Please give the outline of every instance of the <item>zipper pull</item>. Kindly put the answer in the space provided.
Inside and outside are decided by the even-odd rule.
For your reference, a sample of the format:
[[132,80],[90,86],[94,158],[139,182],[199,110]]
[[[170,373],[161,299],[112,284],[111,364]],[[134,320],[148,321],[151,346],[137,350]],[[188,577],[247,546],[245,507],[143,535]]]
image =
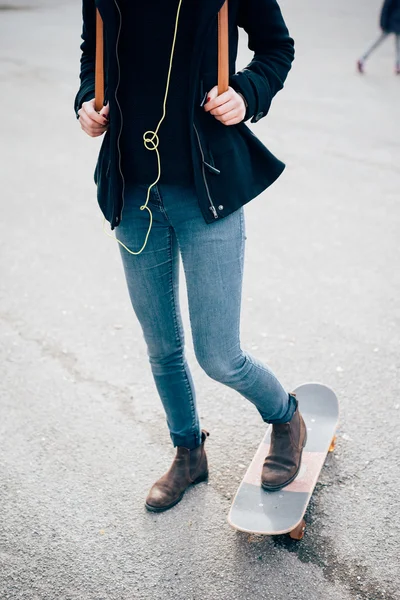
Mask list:
[[220,175],[221,171],[207,162],[205,161],[204,160],[204,165],[206,166],[209,171],[215,175]]
[[216,210],[214,206],[212,204],[209,208],[209,209],[212,213],[215,219],[218,219],[218,215]]
[[201,100],[200,107],[202,107],[203,108],[206,102],[208,96],[208,92],[206,92],[203,97],[202,102]]

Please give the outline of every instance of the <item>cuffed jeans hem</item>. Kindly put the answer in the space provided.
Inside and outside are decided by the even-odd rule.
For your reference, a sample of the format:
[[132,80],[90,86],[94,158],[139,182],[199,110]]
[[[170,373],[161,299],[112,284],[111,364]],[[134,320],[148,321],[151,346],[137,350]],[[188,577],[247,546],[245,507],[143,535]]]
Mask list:
[[292,395],[288,394],[289,402],[287,411],[283,417],[279,419],[271,419],[266,417],[260,412],[263,421],[269,424],[279,424],[288,423],[293,417],[298,405],[296,398]]
[[198,432],[195,432],[189,435],[184,436],[172,434],[170,434],[174,447],[183,447],[192,450],[200,446],[202,438],[200,429]]

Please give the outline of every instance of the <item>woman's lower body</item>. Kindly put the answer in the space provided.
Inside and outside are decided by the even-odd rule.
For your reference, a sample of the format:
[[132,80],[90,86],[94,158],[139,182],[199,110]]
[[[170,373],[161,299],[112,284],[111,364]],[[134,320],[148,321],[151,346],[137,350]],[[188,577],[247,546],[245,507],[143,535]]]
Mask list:
[[[360,73],[364,73],[364,66],[366,61],[370,56],[386,39],[393,34],[386,32],[382,32],[378,38],[366,51],[357,62],[357,68]],[[396,74],[400,74],[400,34],[394,34],[395,38],[395,70]]]
[[[203,219],[194,188],[163,184],[152,188],[149,206],[153,215],[153,225],[146,247],[140,255],[133,255],[121,246],[121,254],[132,304],[143,331],[154,380],[166,414],[168,427],[173,444],[189,453],[204,446],[205,436],[201,429],[192,377],[185,356],[184,334],[179,303],[179,256],[182,260],[186,281],[191,327],[196,357],[200,365],[209,376],[237,391],[255,405],[264,421],[278,425],[290,422],[297,411],[297,400],[286,392],[270,369],[240,347],[240,319],[245,240],[245,230],[243,209],[209,225]],[[117,238],[133,252],[142,247],[149,226],[149,212],[140,210],[146,196],[146,186],[127,186],[122,222],[117,231]],[[204,475],[203,470],[195,480]]]

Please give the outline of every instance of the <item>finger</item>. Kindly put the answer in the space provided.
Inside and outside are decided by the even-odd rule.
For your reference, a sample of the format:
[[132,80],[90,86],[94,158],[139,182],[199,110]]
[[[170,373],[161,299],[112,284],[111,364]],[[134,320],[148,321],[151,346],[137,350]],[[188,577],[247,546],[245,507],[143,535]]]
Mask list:
[[106,125],[101,125],[93,121],[84,113],[80,116],[79,120],[81,124],[81,126],[85,127],[87,130],[96,131],[103,130],[105,126]]
[[94,100],[88,102],[83,104],[82,107],[87,117],[93,121],[101,125],[105,125],[107,121],[107,119],[96,111],[95,108],[94,104]]
[[92,137],[98,136],[103,134],[108,128],[108,126],[106,126],[94,125],[92,121],[84,120],[85,119],[80,119],[81,129],[82,127],[83,131]]
[[107,119],[108,121],[109,117],[109,109],[110,111],[109,103],[107,103],[107,105],[103,107],[101,111],[100,110],[100,115],[101,115]]
[[221,116],[217,117],[216,118],[216,119],[224,124],[234,119],[239,119],[240,115],[237,109],[235,109]]
[[78,114],[79,114],[79,119],[80,121],[85,123],[89,126],[96,128],[104,127],[106,123],[102,122],[102,123],[92,120],[91,116],[87,114],[84,110],[85,109],[81,109]]
[[100,124],[101,125],[105,125],[107,121],[107,119],[96,111],[94,105],[94,99],[90,101],[83,103],[82,108],[83,110],[90,119]]
[[208,112],[210,103],[215,100],[218,96],[218,86],[214,86],[210,91],[207,96],[207,100],[204,106],[205,111]]
[[244,120],[240,117],[237,117],[237,118],[230,120],[224,123],[222,123],[226,126],[230,126],[238,124],[242,122]]
[[235,100],[231,100],[222,105],[215,109],[210,111],[210,113],[214,116],[221,116],[233,110],[238,109],[238,104]]
[[210,91],[207,96],[207,103],[213,100],[218,97],[218,86],[214,86]]
[[205,108],[206,112],[208,112],[228,102],[234,98],[235,93],[233,89],[229,88],[227,92],[225,92],[217,97],[211,98],[211,100],[205,104],[204,108]]
[[82,130],[89,136],[93,138],[103,135],[107,129],[108,128],[104,128],[100,130],[96,131],[82,127]]

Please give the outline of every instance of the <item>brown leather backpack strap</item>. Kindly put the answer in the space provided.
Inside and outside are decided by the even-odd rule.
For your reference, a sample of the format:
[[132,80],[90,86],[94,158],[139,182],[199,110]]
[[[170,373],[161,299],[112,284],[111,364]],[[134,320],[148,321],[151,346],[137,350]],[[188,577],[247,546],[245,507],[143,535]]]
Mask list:
[[104,87],[104,39],[103,22],[98,9],[96,9],[96,51],[95,74],[95,110],[100,112],[104,104],[104,96],[105,92]]
[[[228,19],[228,0],[226,0],[218,15],[218,93],[220,94],[228,90],[229,84],[229,42]],[[104,101],[104,41],[103,22],[98,9],[96,9],[96,51],[95,74],[95,108],[98,112],[102,109]]]
[[228,0],[226,0],[218,15],[218,93],[219,95],[227,91],[229,86],[229,39],[228,16]]

